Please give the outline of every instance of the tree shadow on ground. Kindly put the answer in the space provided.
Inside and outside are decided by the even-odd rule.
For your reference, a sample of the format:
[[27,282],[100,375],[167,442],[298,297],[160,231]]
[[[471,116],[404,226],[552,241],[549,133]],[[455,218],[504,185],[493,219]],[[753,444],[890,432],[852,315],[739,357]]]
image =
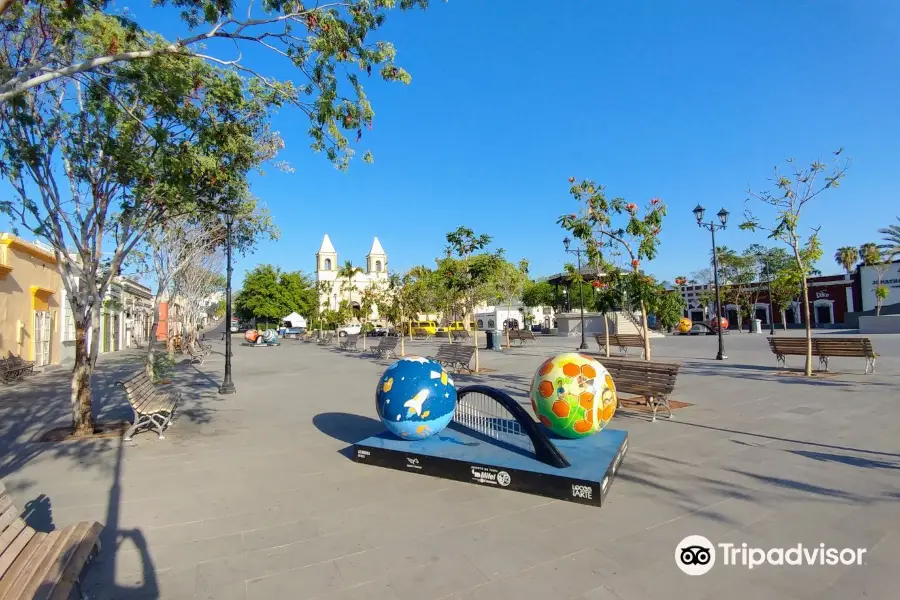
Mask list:
[[860,468],[871,469],[877,469],[900,470],[900,462],[870,459],[848,455],[800,450],[787,450],[787,452],[814,460],[827,463],[838,463]]
[[723,432],[770,440],[787,442],[799,445],[803,445],[823,448],[883,456],[896,457],[900,457],[900,454],[887,452],[813,442],[805,440],[800,440],[738,430],[725,427],[719,427],[680,420],[671,421],[673,426],[684,426]]
[[[71,370],[60,369],[32,377],[16,384],[0,389],[0,448],[5,449],[0,458],[0,477],[6,478],[14,475],[30,462],[42,456],[66,460],[76,469],[102,468],[112,471],[111,452],[117,443],[115,439],[95,437],[54,442],[37,442],[41,435],[52,428],[69,426],[71,422]],[[92,377],[93,407],[95,420],[105,422],[123,421],[132,422],[133,414],[123,390],[116,382],[126,378],[142,368],[144,352],[125,350],[111,356],[103,355]],[[187,365],[185,361],[175,366],[173,388],[182,391],[182,402],[176,411],[176,419],[185,418],[195,423],[206,424],[213,420],[212,402],[217,399],[214,384],[207,374]],[[27,491],[33,482],[21,480],[10,483],[20,491]]]

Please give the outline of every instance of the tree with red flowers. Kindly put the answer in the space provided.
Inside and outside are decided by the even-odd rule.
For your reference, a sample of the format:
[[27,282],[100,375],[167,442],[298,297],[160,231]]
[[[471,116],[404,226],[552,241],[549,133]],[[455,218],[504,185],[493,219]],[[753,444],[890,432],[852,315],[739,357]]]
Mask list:
[[[598,267],[605,262],[604,255],[621,255],[630,261],[631,271],[622,276],[631,279],[632,287],[639,288],[645,277],[640,271],[641,261],[653,259],[657,254],[662,221],[666,213],[666,205],[658,198],[651,199],[643,209],[619,197],[608,199],[604,187],[587,178],[577,183],[575,178],[569,178],[570,192],[580,206],[580,212],[563,215],[556,221],[576,238],[583,241],[587,249],[589,262]],[[644,342],[645,361],[651,359],[646,299],[641,294],[639,298],[641,313],[641,332]]]

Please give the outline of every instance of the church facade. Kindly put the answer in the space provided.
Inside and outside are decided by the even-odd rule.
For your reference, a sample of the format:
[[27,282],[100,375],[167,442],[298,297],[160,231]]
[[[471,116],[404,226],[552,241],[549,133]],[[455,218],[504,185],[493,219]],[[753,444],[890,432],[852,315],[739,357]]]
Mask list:
[[[385,288],[388,280],[387,265],[388,257],[377,237],[373,239],[372,245],[363,265],[353,265],[361,267],[362,271],[354,274],[349,281],[338,274],[343,267],[338,261],[338,254],[326,232],[316,256],[316,281],[318,285],[320,306],[334,310],[338,308],[341,302],[349,299],[354,314],[358,314],[362,291],[373,287],[381,289]],[[369,320],[378,319],[377,308],[373,307]]]

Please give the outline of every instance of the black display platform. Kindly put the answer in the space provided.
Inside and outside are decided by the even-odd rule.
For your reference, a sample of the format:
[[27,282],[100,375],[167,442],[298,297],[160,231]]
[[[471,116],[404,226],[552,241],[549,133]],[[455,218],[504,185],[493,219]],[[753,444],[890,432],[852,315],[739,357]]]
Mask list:
[[554,438],[553,442],[572,464],[567,468],[556,468],[535,459],[532,452],[492,440],[453,423],[439,434],[423,441],[403,440],[386,431],[354,444],[354,460],[361,463],[532,494],[601,507],[628,447],[627,431],[605,430],[593,436],[577,440]]
[[277,342],[273,343],[263,343],[259,344],[255,343],[243,342],[240,344],[247,347],[275,347],[281,344]]

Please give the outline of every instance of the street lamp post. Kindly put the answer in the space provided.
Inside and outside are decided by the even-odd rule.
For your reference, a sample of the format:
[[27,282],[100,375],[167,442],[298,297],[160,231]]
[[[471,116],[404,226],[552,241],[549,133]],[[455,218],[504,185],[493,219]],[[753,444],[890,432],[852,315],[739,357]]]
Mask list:
[[581,254],[586,251],[580,248],[570,249],[570,244],[571,240],[566,236],[563,241],[566,253],[570,253],[575,254],[577,258],[577,266],[580,279],[579,284],[580,308],[581,332],[581,342],[579,349],[584,350],[588,349],[585,339],[584,301],[583,283],[583,279],[581,271]]
[[228,394],[234,394],[236,390],[232,380],[231,358],[232,356],[231,347],[232,295],[231,290],[232,268],[232,228],[235,216],[233,212],[225,212],[224,217],[226,228],[226,254],[227,258],[226,277],[226,304],[225,327],[225,371],[223,384],[219,388],[218,393],[223,395]]
[[727,358],[725,354],[722,327],[722,313],[721,296],[719,282],[719,272],[715,239],[715,231],[718,229],[725,229],[729,212],[723,208],[716,214],[721,224],[717,224],[713,221],[707,222],[703,222],[705,209],[698,204],[696,208],[692,211],[697,221],[698,226],[708,229],[711,233],[712,239],[714,278],[714,283],[716,291],[716,327],[718,334],[718,352],[715,360],[723,360]]
[[769,306],[770,335],[775,335],[774,320],[774,305],[771,284],[771,276],[768,259],[765,254],[759,253],[759,257],[763,262],[767,280],[767,286]]

